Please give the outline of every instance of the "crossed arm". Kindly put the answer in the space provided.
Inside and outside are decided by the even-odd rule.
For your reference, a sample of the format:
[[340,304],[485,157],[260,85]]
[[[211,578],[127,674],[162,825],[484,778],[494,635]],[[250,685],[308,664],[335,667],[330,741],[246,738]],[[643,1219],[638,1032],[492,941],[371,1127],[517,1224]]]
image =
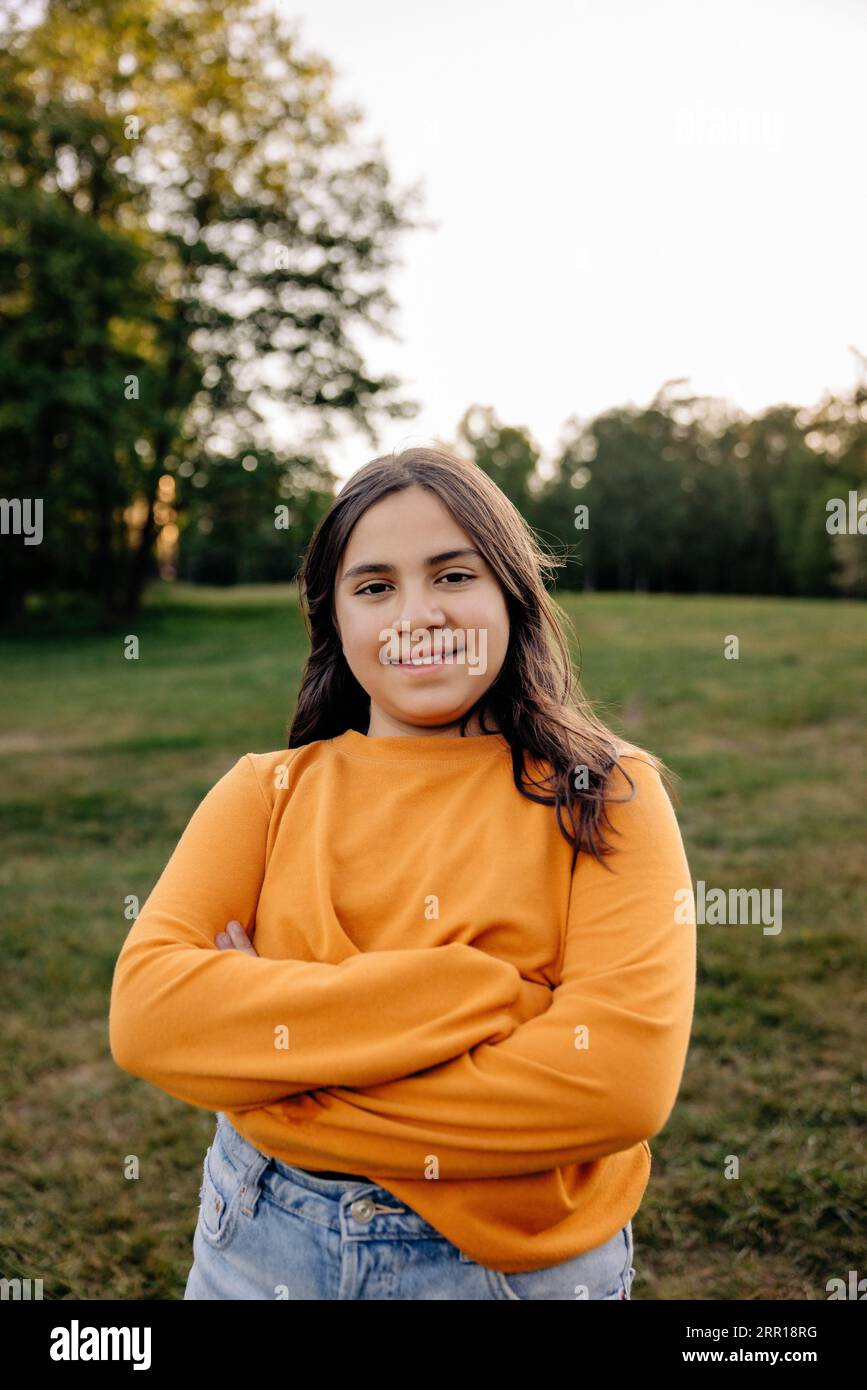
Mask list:
[[267,959],[248,952],[217,949],[215,934],[234,918],[251,927],[265,870],[269,812],[250,757],[244,756],[216,783],[196,809],[163,872],[129,932],[115,966],[109,1013],[110,1048],[116,1064],[190,1104],[211,1110],[252,1109],[327,1085],[365,1088],[453,1059],[481,1042],[500,1040],[551,1003],[547,986],[526,981],[511,963],[462,943],[397,951],[354,952],[338,963]]
[[[215,936],[232,917],[252,925],[264,869],[269,814],[251,762],[243,757],[203,799],[127,938],[116,965],[110,1012],[110,1045],[117,1064],[192,1105],[239,1114],[245,1136],[291,1163],[365,1171],[380,1177],[421,1178],[433,1154],[445,1179],[503,1176],[590,1161],[629,1147],[661,1130],[677,1097],[695,1004],[695,920],[679,921],[678,895],[692,890],[689,870],[673,809],[655,768],[635,755],[623,761],[637,786],[635,800],[608,804],[614,851],[603,866],[582,852],[575,871],[559,985],[554,991],[523,980],[512,964],[460,943],[416,950],[356,953],[338,964],[263,959],[245,951],[216,949]],[[289,1048],[274,1045],[283,1026],[289,1029]],[[628,783],[617,774],[616,796],[628,794]]]
[[[613,872],[583,854],[576,866],[560,982],[546,1011],[520,1025],[503,1041],[477,1043],[460,1056],[411,1075],[362,1088],[332,1086],[242,1115],[244,1135],[293,1164],[346,1167],[382,1178],[422,1179],[436,1156],[441,1178],[454,1179],[505,1176],[595,1160],[649,1138],[664,1126],[676,1098],[685,1061],[694,1005],[696,950],[694,902],[690,874],[673,808],[655,768],[631,755],[624,762],[636,785],[636,799],[608,806],[616,853],[605,860]],[[627,781],[617,772],[616,796],[628,793]]]

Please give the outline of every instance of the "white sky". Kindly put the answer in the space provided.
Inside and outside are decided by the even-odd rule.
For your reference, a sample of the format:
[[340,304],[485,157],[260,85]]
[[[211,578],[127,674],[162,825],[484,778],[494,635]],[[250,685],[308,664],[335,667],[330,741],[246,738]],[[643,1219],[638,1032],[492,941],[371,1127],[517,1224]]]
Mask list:
[[[751,412],[782,400],[808,405],[827,388],[850,389],[857,375],[850,344],[867,353],[864,73],[867,68],[867,0],[439,0],[271,0],[288,20],[296,20],[303,47],[328,56],[336,70],[335,98],[360,105],[367,115],[358,136],[380,137],[398,187],[425,180],[420,216],[439,225],[404,234],[389,288],[399,306],[392,323],[402,341],[359,336],[371,368],[397,373],[424,408],[414,420],[382,423],[380,450],[452,436],[467,405],[491,404],[505,423],[526,426],[549,457],[565,420],[629,401],[645,403],[668,377],[689,377],[696,391],[725,397]],[[344,479],[375,452],[360,433],[330,456],[335,471]]]

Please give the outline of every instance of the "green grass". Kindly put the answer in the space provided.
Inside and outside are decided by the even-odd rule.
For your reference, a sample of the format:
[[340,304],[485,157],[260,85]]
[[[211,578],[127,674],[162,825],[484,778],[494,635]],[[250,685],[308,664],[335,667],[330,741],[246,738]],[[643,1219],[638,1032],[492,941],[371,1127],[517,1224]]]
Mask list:
[[[561,596],[579,636],[583,684],[600,715],[626,736],[658,753],[679,776],[676,806],[694,880],[708,885],[783,888],[783,930],[766,937],[759,926],[700,926],[698,995],[693,1037],[678,1103],[664,1131],[651,1141],[654,1174],[635,1222],[636,1299],[825,1299],[827,1279],[867,1270],[863,1230],[865,1203],[864,926],[867,902],[864,807],[867,778],[867,607],[855,603],[707,597]],[[293,585],[208,590],[159,585],[131,628],[141,641],[138,661],[123,659],[124,632],[0,640],[0,725],[3,930],[7,1003],[2,1022],[2,1276],[43,1278],[46,1298],[179,1299],[190,1263],[201,1167],[214,1118],[120,1072],[109,1054],[106,1014],[113,966],[129,925],[123,915],[125,895],[146,896],[200,798],[242,752],[283,748],[308,645]],[[740,638],[739,661],[722,656],[727,635]],[[140,1178],[124,1177],[125,1155],[140,1157]],[[740,1175],[725,1176],[734,1156]]]

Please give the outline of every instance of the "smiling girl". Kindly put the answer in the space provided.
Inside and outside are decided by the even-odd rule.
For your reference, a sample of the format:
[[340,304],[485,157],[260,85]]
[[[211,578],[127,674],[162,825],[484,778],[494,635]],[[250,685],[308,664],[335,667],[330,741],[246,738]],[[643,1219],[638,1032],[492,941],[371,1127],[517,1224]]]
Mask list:
[[109,1038],[117,1064],[188,1103],[217,1113],[216,1131],[205,1158],[187,1299],[628,1299],[634,1275],[632,1223],[651,1173],[649,1139],[665,1125],[677,1096],[689,1041],[695,988],[695,920],[676,906],[693,885],[659,759],[617,737],[593,714],[573,673],[561,620],[543,582],[552,564],[515,508],[482,469],[440,450],[411,449],[372,460],[348,481],[313,535],[298,581],[311,644],[286,749],[242,756],[200,803],[119,954],[112,991]]

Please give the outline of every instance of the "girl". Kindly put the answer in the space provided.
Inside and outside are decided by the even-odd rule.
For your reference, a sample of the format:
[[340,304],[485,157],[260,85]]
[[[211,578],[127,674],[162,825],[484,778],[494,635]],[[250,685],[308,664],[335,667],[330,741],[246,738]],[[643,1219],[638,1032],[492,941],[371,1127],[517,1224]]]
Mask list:
[[592,713],[575,679],[556,609],[545,589],[546,558],[517,510],[482,470],[443,451],[414,448],[370,461],[347,482],[311,540],[298,580],[311,645],[286,749],[241,757],[201,802],[120,952],[112,992],[109,1036],[116,1062],[171,1094],[218,1115],[204,1164],[187,1299],[628,1299],[634,1273],[632,1225],[651,1171],[648,1140],[664,1126],[676,1099],[688,1046],[695,986],[695,916],[689,868],[658,758],[615,737]]

